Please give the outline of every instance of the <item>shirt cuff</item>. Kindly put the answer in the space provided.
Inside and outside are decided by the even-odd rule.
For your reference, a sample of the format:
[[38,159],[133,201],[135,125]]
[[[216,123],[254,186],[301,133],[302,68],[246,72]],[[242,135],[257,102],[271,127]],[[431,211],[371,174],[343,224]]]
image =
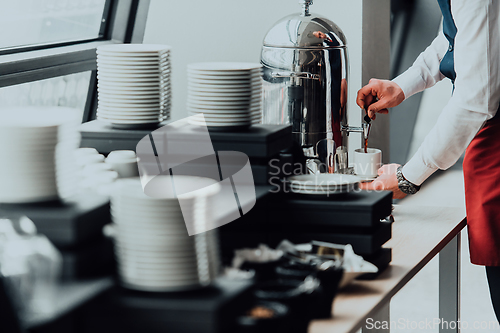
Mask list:
[[392,80],[392,82],[396,83],[403,91],[406,99],[415,94],[422,91],[426,88],[425,83],[420,73],[417,69],[413,68],[409,68],[409,69]]
[[402,169],[402,173],[405,178],[412,183],[419,186],[438,169],[436,168],[427,166],[416,154],[412,159],[405,164]]

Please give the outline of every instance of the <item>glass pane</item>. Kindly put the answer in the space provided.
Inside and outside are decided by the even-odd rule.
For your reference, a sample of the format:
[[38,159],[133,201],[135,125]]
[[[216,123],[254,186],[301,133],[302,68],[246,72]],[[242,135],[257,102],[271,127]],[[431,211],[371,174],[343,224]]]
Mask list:
[[63,106],[76,108],[81,110],[83,118],[84,107],[86,103],[90,80],[91,72],[85,72],[27,83],[1,88],[0,89],[0,106]]
[[98,37],[103,17],[106,0],[0,0],[0,29],[3,33],[0,39],[0,49],[5,48],[60,42],[94,39]]

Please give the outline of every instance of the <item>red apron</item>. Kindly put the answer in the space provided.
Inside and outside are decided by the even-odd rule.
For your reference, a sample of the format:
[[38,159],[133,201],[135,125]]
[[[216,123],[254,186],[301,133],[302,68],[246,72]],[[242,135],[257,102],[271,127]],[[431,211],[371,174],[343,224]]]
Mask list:
[[465,191],[470,257],[472,264],[488,266],[500,266],[500,138],[500,115],[486,122],[485,126],[479,131],[467,149],[464,159],[463,166],[465,185]]

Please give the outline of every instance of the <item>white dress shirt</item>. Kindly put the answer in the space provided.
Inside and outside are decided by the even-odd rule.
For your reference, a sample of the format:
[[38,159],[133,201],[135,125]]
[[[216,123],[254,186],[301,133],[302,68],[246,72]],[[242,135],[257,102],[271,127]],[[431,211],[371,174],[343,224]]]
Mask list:
[[[500,0],[451,0],[451,11],[458,31],[455,38],[454,59],[456,77],[453,95],[417,152],[403,168],[403,175],[412,183],[419,185],[438,169],[446,169],[455,164],[484,123],[496,114],[500,103]],[[406,98],[433,85],[445,77],[439,71],[440,61],[448,50],[449,44],[442,31],[428,48],[419,55],[412,67],[393,80],[402,88]],[[491,138],[500,141],[500,132],[497,138]]]

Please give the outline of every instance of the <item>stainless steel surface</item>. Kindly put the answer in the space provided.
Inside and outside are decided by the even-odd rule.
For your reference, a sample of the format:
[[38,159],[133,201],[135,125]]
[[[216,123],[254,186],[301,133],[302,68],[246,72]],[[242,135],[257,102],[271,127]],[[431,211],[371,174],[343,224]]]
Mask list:
[[264,39],[263,45],[266,47],[305,48],[309,48],[322,49],[335,47],[340,48],[348,46],[343,32],[335,23],[328,19],[315,14],[303,15],[303,13],[295,13],[287,16],[280,20],[269,30]]
[[363,138],[365,139],[369,137],[368,136],[370,130],[371,124],[369,123],[363,122],[361,127],[344,126],[343,125],[342,130],[347,132],[350,133],[352,132],[359,133],[363,134]]
[[[298,2],[303,5],[303,12],[290,15],[277,22],[265,36],[261,56],[261,61],[264,67],[263,82],[263,124],[292,124],[293,140],[306,152],[311,165],[321,162],[317,171],[321,173],[341,173],[347,171],[347,136],[350,129],[347,124],[348,58],[346,39],[341,29],[333,22],[318,15],[309,13],[309,7],[313,1],[302,0]],[[341,158],[335,158],[339,147],[344,147]],[[341,160],[341,169],[336,165],[335,160]]]

